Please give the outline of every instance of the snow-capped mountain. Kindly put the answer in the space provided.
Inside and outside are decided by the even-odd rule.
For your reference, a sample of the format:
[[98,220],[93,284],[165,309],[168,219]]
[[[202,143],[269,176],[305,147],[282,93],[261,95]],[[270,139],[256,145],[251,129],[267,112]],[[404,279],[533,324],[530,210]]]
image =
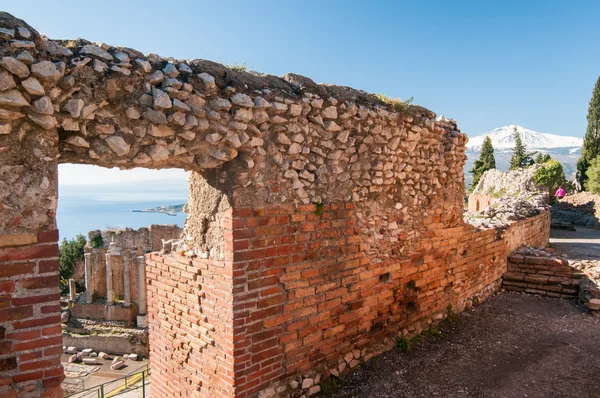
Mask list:
[[537,151],[546,153],[569,154],[578,154],[583,144],[583,139],[578,137],[564,136],[537,132],[517,125],[510,125],[494,129],[489,133],[471,138],[467,144],[467,151],[472,152],[479,152],[486,136],[490,136],[495,151],[503,152],[510,151],[514,148],[514,127],[518,131],[522,140],[528,151]]
[[492,141],[496,163],[496,168],[500,170],[508,170],[514,144],[514,128],[516,127],[528,152],[548,153],[554,158],[562,163],[567,178],[572,178],[576,169],[576,162],[580,155],[584,139],[576,137],[555,135],[533,131],[517,125],[510,125],[495,129],[489,133],[470,138],[467,144],[467,161],[465,167],[465,176],[468,184],[472,176],[469,172],[473,165],[474,160],[479,157],[479,153],[485,137],[489,136]]

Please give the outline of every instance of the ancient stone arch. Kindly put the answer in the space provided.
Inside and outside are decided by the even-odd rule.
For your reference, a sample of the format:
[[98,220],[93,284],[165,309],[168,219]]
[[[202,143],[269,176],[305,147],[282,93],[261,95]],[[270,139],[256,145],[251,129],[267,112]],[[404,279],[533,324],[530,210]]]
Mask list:
[[[319,85],[302,76],[287,74],[283,78],[233,70],[209,61],[168,59],[130,49],[82,40],[50,40],[22,21],[2,12],[0,16],[0,304],[0,389],[24,396],[59,396],[62,377],[58,285],[56,212],[58,163],[81,163],[112,167],[182,168],[192,171],[187,221],[182,243],[170,253],[148,255],[149,305],[153,392],[165,396],[250,397],[261,391],[263,396],[294,394],[285,381],[315,369],[334,368],[338,373],[377,352],[369,346],[405,328],[419,328],[444,311],[449,302],[459,309],[475,294],[488,294],[497,285],[504,249],[494,231],[478,232],[462,223],[466,137],[451,120],[435,120],[435,114],[423,108],[379,99],[367,93],[346,87]],[[498,240],[488,254],[481,246]],[[313,381],[304,389],[315,393]]]

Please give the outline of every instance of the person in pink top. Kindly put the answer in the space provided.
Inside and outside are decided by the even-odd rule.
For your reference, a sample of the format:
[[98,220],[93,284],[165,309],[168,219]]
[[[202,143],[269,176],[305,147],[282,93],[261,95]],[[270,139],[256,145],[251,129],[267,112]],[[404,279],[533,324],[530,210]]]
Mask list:
[[565,195],[566,194],[564,189],[563,189],[561,185],[557,190],[555,194],[555,197],[559,199],[562,199]]

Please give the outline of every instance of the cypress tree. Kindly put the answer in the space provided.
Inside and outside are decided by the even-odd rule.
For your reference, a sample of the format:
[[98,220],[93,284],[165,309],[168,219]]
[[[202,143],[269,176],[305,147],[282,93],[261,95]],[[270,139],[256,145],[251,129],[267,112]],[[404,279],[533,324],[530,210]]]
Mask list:
[[600,155],[600,76],[595,85],[589,105],[587,118],[588,124],[583,144],[581,156],[577,163],[577,180],[582,190],[588,178],[586,173],[593,159]]
[[526,167],[534,163],[532,156],[536,153],[528,153],[526,150],[526,146],[524,145],[518,132],[516,126],[514,128],[514,135],[515,147],[512,154],[510,162],[510,170],[513,170]]
[[494,153],[494,149],[490,137],[486,136],[484,140],[482,145],[479,159],[475,161],[473,167],[470,171],[473,175],[473,179],[468,192],[472,192],[475,188],[480,180],[481,176],[488,170],[496,168]]

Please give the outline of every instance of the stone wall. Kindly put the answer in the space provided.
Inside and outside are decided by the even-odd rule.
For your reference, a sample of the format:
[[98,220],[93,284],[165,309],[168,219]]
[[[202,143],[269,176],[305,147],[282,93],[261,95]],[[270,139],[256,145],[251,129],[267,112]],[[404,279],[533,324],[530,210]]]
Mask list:
[[141,255],[147,252],[156,251],[160,251],[163,247],[162,241],[174,239],[180,237],[182,233],[182,229],[176,225],[166,225],[152,224],[147,228],[143,227],[136,230],[129,228],[114,230],[110,229],[102,230],[96,230],[88,232],[88,252],[91,248],[91,242],[98,236],[102,236],[103,247],[108,248],[112,242],[118,247],[130,250],[132,249],[139,250],[139,254]]
[[[57,298],[56,239],[57,163],[81,163],[126,169],[179,167],[192,171],[183,240],[170,255],[151,254],[148,258],[150,337],[153,373],[152,387],[160,396],[250,396],[263,390],[284,395],[290,391],[269,390],[275,381],[290,379],[305,370],[321,371],[345,356],[350,367],[374,353],[365,351],[382,336],[418,331],[434,318],[441,318],[448,303],[460,311],[475,296],[485,296],[497,288],[508,255],[501,231],[477,229],[463,222],[465,144],[467,139],[452,120],[436,120],[434,112],[345,87],[315,84],[310,79],[292,74],[280,77],[234,71],[211,61],[173,59],[83,40],[53,41],[39,35],[32,27],[8,14],[0,13],[0,240],[6,247],[6,270],[21,262],[29,265],[2,278],[5,306],[0,321],[7,334],[0,341],[7,349],[0,354],[0,391],[22,396],[59,395],[62,372],[58,359],[60,340],[51,334],[59,324],[59,307],[46,304]],[[41,304],[36,288],[16,287],[29,279],[47,295]],[[18,344],[13,330],[22,328],[30,333]],[[54,238],[38,245],[47,230]]]
[[[384,261],[374,261],[356,224],[358,210],[352,201],[322,206],[318,215],[316,205],[279,206],[263,208],[239,208],[233,210],[231,242],[227,241],[227,247],[233,248],[232,261],[221,264],[233,278],[221,279],[222,285],[215,289],[215,264],[204,260],[193,260],[174,254],[165,256],[151,255],[149,262],[154,270],[150,297],[151,359],[154,373],[165,386],[166,395],[192,396],[194,385],[202,396],[250,397],[262,391],[263,396],[289,396],[318,391],[313,383],[302,391],[303,375],[311,380],[339,375],[389,348],[381,342],[388,337],[418,333],[446,316],[449,304],[458,312],[485,298],[499,289],[503,275],[507,270],[507,257],[516,245],[546,246],[549,236],[549,211],[525,220],[513,222],[504,230],[479,230],[465,223],[448,229],[433,223],[411,253]],[[206,293],[190,311],[185,312],[186,294],[172,295],[183,287],[179,277],[194,279],[195,290]],[[233,329],[215,319],[211,308],[206,311],[203,302],[218,303],[231,311]],[[205,379],[220,363],[235,389],[226,389],[214,379]],[[234,346],[223,346],[215,340],[200,348],[197,336],[225,336]],[[175,356],[164,347],[185,347],[186,359],[176,364],[163,360]],[[206,324],[194,324],[199,312],[207,315]],[[190,377],[197,380],[203,376],[202,383],[190,383]],[[167,336],[163,331],[167,322],[169,326]],[[194,362],[200,357],[204,365]]]

